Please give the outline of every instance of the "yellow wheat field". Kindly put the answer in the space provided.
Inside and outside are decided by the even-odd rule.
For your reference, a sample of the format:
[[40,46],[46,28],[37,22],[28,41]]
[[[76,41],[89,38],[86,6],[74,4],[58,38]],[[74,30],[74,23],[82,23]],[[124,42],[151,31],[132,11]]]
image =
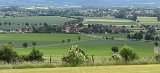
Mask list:
[[53,68],[39,68],[23,69],[4,69],[0,70],[0,73],[160,73],[160,65],[124,65],[120,66],[121,65],[117,66],[101,66],[85,67],[69,67]]

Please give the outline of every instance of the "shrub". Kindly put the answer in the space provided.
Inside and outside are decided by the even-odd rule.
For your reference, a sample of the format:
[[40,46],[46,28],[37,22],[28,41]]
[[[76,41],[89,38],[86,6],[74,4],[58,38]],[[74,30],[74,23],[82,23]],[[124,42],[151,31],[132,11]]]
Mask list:
[[136,59],[138,59],[138,57],[135,51],[133,51],[135,50],[131,48],[125,45],[124,45],[122,49],[120,50],[120,54],[122,57],[126,62]]
[[116,60],[114,61],[121,60],[122,59],[120,55],[116,54],[112,55],[113,56],[109,59],[112,60]]
[[160,55],[156,55],[155,57],[156,61],[159,61],[160,63]]
[[69,51],[62,59],[63,63],[68,64],[74,66],[76,66],[85,62],[88,61],[88,57],[87,56],[83,50],[77,47],[79,46],[76,45],[74,46],[72,46],[72,47]]
[[0,49],[0,60],[2,60],[8,63],[15,62],[18,58],[19,57],[16,51],[13,50],[13,48],[12,44],[5,44],[1,46],[4,48]]
[[29,55],[23,56],[22,56],[25,61],[43,61],[44,60],[43,57],[43,53],[38,50],[34,49],[33,49],[31,53]]

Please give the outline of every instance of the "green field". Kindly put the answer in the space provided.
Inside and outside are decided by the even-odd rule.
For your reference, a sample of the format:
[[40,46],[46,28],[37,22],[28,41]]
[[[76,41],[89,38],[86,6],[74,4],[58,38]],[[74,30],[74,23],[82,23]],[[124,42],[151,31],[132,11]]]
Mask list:
[[111,25],[132,25],[136,24],[136,23],[130,20],[124,19],[120,19],[112,17],[82,17],[86,20],[84,20],[84,24],[98,24]]
[[0,34],[0,44],[4,44],[10,42],[12,42],[16,48],[18,48],[22,47],[22,43],[26,42],[28,43],[37,42],[37,45],[41,45],[41,46],[45,45],[58,44],[62,44],[62,40],[65,40],[67,43],[67,39],[71,39],[71,42],[76,41],[78,41],[78,38],[76,37],[81,36],[81,41],[86,40],[91,40],[96,38],[93,38],[82,35],[76,34],[30,34],[24,33],[26,34]]
[[157,17],[138,17],[138,20],[140,20],[140,24],[149,25],[159,25],[160,23],[160,22],[157,21]]
[[101,66],[85,67],[71,67],[55,68],[44,68],[28,69],[4,69],[0,70],[0,73],[160,73],[160,65],[122,65],[118,66]]
[[[124,45],[122,44],[78,44],[80,48],[81,47],[87,54],[88,55],[103,56],[110,56],[114,53],[111,51],[111,47],[116,46],[120,48]],[[45,46],[37,47],[39,50],[43,52],[46,57],[48,57],[50,54],[55,55],[64,55],[69,49],[69,47],[70,49],[72,45],[75,45],[73,44],[62,44],[60,45],[53,45]],[[154,45],[150,44],[145,45],[145,46],[141,44],[137,45],[139,44],[130,44],[129,46],[135,49],[138,55],[142,57],[154,56],[155,54],[153,53],[153,49]],[[25,49],[20,48],[15,50],[18,51],[19,54],[27,54],[32,50],[31,48]]]
[[[116,46],[120,48],[125,44],[126,44],[135,49],[139,56],[152,56],[154,55],[153,50],[154,44],[150,42],[139,41],[125,40],[108,40],[95,38],[83,35],[77,34],[0,34],[0,44],[4,44],[10,42],[12,42],[14,45],[14,47],[19,54],[27,54],[32,50],[32,46],[31,43],[35,41],[37,42],[37,49],[38,49],[43,52],[45,56],[49,56],[50,54],[57,55],[63,55],[68,51],[71,46],[76,44],[80,47],[84,49],[88,55],[105,56],[113,55],[112,54],[111,47]],[[117,38],[121,38],[125,39],[126,35],[124,34],[108,34],[103,36],[107,36]],[[23,48],[22,44],[24,43],[25,42],[29,43],[29,48]],[[71,39],[71,43],[62,43],[62,40],[68,40],[66,39]],[[81,41],[78,41],[77,37],[80,36],[81,36]],[[102,36],[103,35],[101,34],[95,34],[98,35]]]
[[[12,29],[10,28],[15,29],[25,27],[26,27],[25,23],[29,23],[30,25],[28,26],[31,26],[32,23],[34,25],[37,27],[43,26],[43,23],[46,23],[50,25],[53,24],[63,25],[64,23],[68,21],[72,20],[74,19],[63,18],[59,16],[28,16],[24,17],[14,17],[16,18],[12,17],[1,18],[3,17],[0,18],[0,23],[2,23],[2,25],[0,25],[0,28],[5,28],[8,29],[8,28]],[[4,22],[7,22],[7,24],[4,24]],[[10,21],[11,25],[8,24]],[[38,25],[35,25],[36,23]]]

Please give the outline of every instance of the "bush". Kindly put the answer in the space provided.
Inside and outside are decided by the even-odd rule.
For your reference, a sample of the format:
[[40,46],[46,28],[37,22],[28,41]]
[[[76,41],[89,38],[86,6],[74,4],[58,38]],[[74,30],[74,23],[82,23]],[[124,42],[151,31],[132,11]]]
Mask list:
[[122,49],[120,50],[120,54],[122,57],[126,62],[136,59],[138,59],[138,57],[135,51],[133,51],[135,50],[131,48],[125,45],[124,45]]
[[43,61],[44,60],[43,57],[43,53],[38,50],[34,49],[33,49],[31,53],[29,55],[23,56],[22,56],[25,61]]
[[156,61],[159,61],[160,63],[160,55],[156,55],[155,57]]
[[114,61],[121,60],[122,59],[120,55],[116,54],[112,55],[113,56],[109,59],[112,60],[116,60]]
[[8,63],[15,62],[18,58],[19,57],[16,51],[13,50],[13,48],[12,44],[6,44],[1,46],[4,48],[0,49],[0,60],[4,61]]
[[74,46],[72,46],[72,47],[66,55],[62,58],[62,62],[66,64],[73,65],[71,66],[76,66],[85,62],[88,61],[88,58],[83,50],[77,47],[79,46],[76,45]]

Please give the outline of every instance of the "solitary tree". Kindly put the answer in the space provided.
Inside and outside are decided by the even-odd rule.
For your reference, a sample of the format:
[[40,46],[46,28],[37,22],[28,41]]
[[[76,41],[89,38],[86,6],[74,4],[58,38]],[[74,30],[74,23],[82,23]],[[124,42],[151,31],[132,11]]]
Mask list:
[[67,42],[71,42],[71,39],[67,39]]
[[140,20],[137,20],[137,23],[140,23]]
[[157,16],[157,21],[160,21],[160,15]]
[[156,41],[159,41],[160,39],[157,35],[155,38]]
[[4,44],[3,46],[2,44],[2,49],[0,49],[0,60],[4,61],[5,62],[9,63],[17,61],[18,56],[19,57],[16,51],[13,50],[13,46],[10,44]]
[[35,50],[35,46],[38,44],[36,42],[32,42],[32,44],[34,47]]
[[120,49],[120,54],[122,57],[126,62],[126,63],[133,60],[138,58],[138,57],[135,51],[133,51],[135,50],[131,48],[126,45],[125,44],[121,50]]
[[65,40],[62,40],[62,43],[65,43]]
[[127,36],[128,39],[131,39],[131,35],[129,33]]
[[81,37],[79,35],[78,38],[79,42],[81,39]]
[[23,43],[23,47],[26,48],[28,47],[28,43],[24,42],[26,43]]
[[154,43],[157,48],[158,46],[158,42],[156,42]]
[[111,49],[114,53],[118,53],[118,47],[112,47]]

